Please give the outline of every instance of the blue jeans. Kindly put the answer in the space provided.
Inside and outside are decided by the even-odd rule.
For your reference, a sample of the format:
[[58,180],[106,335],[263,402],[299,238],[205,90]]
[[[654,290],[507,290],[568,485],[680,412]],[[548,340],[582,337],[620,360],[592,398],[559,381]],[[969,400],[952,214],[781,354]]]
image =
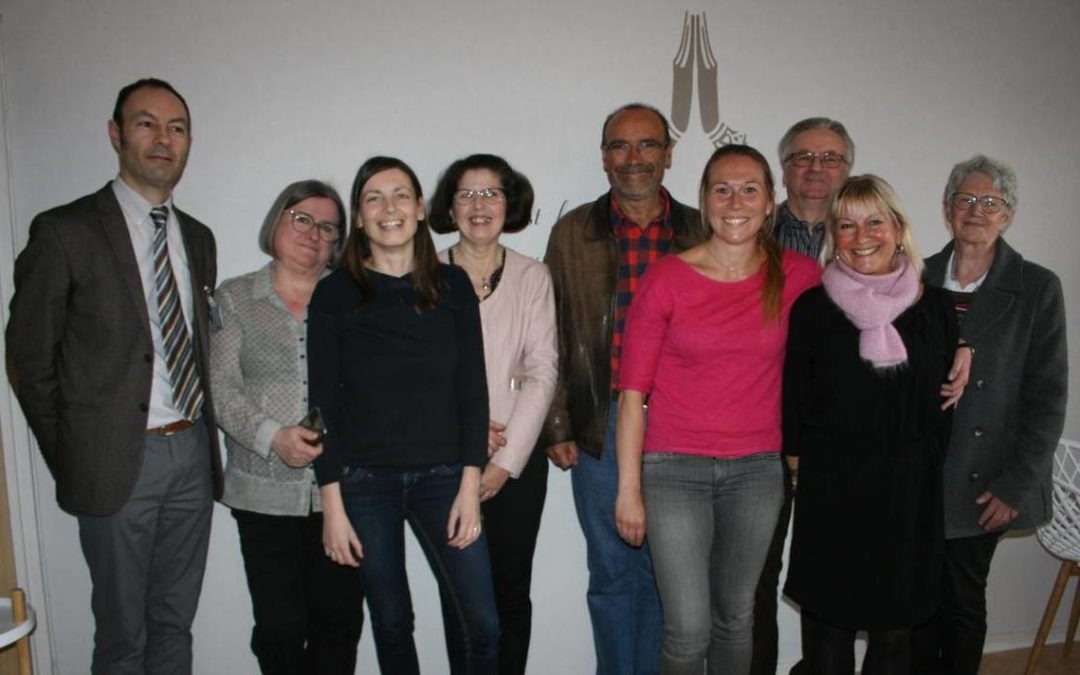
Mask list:
[[646,453],[643,458],[642,482],[646,513],[646,526],[655,565],[657,581],[664,610],[664,634],[661,661],[661,673],[701,675],[707,662],[709,674],[745,675],[750,672],[755,591],[776,526],[783,499],[782,468],[778,453],[761,453],[731,460],[671,453]]
[[449,602],[461,629],[462,646],[451,655],[451,672],[456,675],[496,673],[497,667],[499,625],[486,540],[483,536],[462,551],[448,546],[447,527],[451,506],[460,487],[461,465],[440,465],[410,471],[356,467],[347,469],[341,483],[344,506],[364,551],[360,570],[381,672],[396,675],[418,674],[419,669],[413,634],[414,627],[413,610],[406,572],[404,522],[408,522],[423,550],[444,597]]
[[583,452],[572,470],[572,484],[578,518],[586,539],[589,576],[587,598],[593,632],[598,675],[651,675],[659,672],[659,657],[663,620],[648,545],[633,549],[620,538],[615,528],[615,501],[618,479],[614,442],[617,408],[612,404],[601,458],[597,459]]

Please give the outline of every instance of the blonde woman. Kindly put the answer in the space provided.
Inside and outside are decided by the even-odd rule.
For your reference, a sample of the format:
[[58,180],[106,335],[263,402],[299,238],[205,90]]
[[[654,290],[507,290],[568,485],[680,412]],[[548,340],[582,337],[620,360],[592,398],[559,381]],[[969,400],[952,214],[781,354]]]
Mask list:
[[945,408],[963,392],[962,383],[948,384],[958,340],[956,321],[946,293],[921,283],[922,263],[909,224],[890,185],[874,175],[850,177],[837,193],[827,223],[822,287],[806,293],[792,308],[783,384],[784,450],[799,477],[786,594],[802,606],[803,659],[815,675],[851,675],[855,672],[853,644],[857,630],[869,632],[869,647],[861,671],[867,675],[904,675],[910,672],[910,636],[912,627],[929,619],[937,603],[943,544],[941,471],[950,425]]

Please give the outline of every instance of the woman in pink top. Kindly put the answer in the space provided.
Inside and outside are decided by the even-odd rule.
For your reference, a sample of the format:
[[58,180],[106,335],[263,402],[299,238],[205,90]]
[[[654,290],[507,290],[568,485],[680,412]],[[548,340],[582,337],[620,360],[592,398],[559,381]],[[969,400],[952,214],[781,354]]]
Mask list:
[[781,385],[789,311],[797,296],[820,281],[820,271],[813,260],[780,248],[769,234],[774,208],[774,184],[766,159],[752,147],[731,144],[716,151],[706,165],[700,185],[700,206],[713,235],[705,242],[682,253],[662,258],[646,272],[628,316],[621,369],[617,440],[619,475],[616,521],[620,535],[631,545],[641,545],[647,533],[663,608],[665,624],[661,662],[663,674],[703,673],[750,673],[754,594],[783,499],[780,417]]
[[[543,453],[532,453],[552,399],[557,377],[557,357],[554,302],[550,276],[545,266],[498,243],[502,232],[517,233],[529,224],[534,194],[530,182],[499,156],[478,153],[452,163],[441,178],[432,199],[428,222],[439,233],[459,232],[459,242],[438,254],[441,260],[465,269],[479,298],[490,408],[489,461],[482,473],[480,493],[500,619],[499,674],[524,674],[531,631],[531,606],[530,593],[532,562],[547,486],[547,461]],[[449,650],[456,647],[456,620],[443,611]]]

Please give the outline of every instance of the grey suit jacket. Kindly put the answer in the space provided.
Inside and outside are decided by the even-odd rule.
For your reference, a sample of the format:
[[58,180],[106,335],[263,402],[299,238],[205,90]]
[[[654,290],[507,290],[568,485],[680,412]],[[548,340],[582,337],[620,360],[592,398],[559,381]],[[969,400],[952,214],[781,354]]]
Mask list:
[[[118,510],[130,496],[142,465],[154,358],[147,307],[128,228],[110,184],[102,190],[38,215],[31,224],[28,243],[15,263],[15,289],[7,331],[12,384],[46,462],[56,481],[58,502],[63,509],[75,515],[106,516]],[[195,353],[206,396],[202,412],[209,424],[211,443],[208,461],[214,480],[215,496],[221,496],[221,464],[208,369],[208,289],[214,289],[216,278],[216,248],[212,233],[196,220],[176,209],[189,262],[194,302]]]
[[[1025,260],[1002,239],[998,240],[992,265],[961,326],[961,337],[976,348],[969,383],[955,412],[944,472],[946,527],[946,538],[973,536],[984,532],[976,522],[985,507],[975,504],[975,499],[987,489],[1020,513],[1011,528],[1031,528],[1048,520],[1051,515],[1050,480],[1053,453],[1064,425],[1068,384],[1065,310],[1060,279],[1051,271]],[[932,285],[943,286],[952,243],[926,261],[926,281]]]

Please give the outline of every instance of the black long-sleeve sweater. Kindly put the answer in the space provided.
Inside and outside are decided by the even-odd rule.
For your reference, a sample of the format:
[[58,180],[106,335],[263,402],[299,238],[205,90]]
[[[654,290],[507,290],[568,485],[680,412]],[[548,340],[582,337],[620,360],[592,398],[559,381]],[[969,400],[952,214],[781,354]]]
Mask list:
[[478,300],[465,273],[460,268],[440,265],[440,296],[435,308],[417,312],[411,274],[398,278],[367,270],[374,292],[368,302],[362,304],[359,287],[346,268],[339,269],[317,284],[308,312],[309,405],[320,407],[327,427],[323,452],[314,464],[319,485],[338,481],[347,466],[410,468],[452,463],[481,467],[487,460],[488,401]]

